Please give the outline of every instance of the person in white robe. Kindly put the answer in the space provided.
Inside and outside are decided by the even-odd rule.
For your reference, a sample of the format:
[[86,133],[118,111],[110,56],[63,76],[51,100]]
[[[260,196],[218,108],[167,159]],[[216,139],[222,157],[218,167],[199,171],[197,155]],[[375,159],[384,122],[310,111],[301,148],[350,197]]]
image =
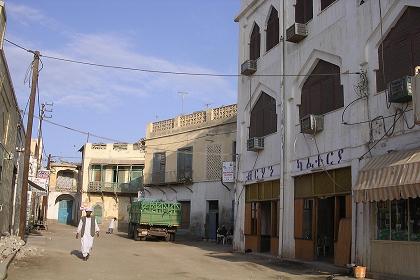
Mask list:
[[100,230],[97,224],[95,217],[91,215],[92,213],[92,208],[87,208],[85,210],[86,212],[86,216],[81,218],[80,222],[79,223],[76,235],[76,239],[78,239],[80,234],[81,238],[81,249],[83,257],[83,258],[86,262],[89,257],[90,253],[90,252],[93,245],[94,237],[95,233],[99,238],[99,230]]

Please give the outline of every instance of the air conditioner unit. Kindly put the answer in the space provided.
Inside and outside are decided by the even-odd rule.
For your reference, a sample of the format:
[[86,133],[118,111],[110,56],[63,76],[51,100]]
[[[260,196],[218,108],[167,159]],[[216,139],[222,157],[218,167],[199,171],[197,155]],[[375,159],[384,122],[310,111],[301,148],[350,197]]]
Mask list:
[[297,43],[303,40],[308,34],[308,32],[306,24],[298,23],[294,23],[293,25],[289,27],[286,31],[286,40],[289,42]]
[[255,60],[246,60],[241,66],[241,74],[244,75],[249,76],[253,74],[257,71],[257,61]]
[[247,140],[247,150],[250,151],[254,151],[263,150],[264,148],[264,138],[262,137],[254,137]]
[[304,117],[300,120],[300,123],[301,133],[310,134],[315,134],[323,130],[324,126],[324,117],[321,115],[313,115],[311,114]]
[[406,103],[412,100],[412,96],[413,92],[412,87],[412,77],[410,76],[405,76],[405,77],[395,80],[389,83],[388,98],[388,102],[393,103]]

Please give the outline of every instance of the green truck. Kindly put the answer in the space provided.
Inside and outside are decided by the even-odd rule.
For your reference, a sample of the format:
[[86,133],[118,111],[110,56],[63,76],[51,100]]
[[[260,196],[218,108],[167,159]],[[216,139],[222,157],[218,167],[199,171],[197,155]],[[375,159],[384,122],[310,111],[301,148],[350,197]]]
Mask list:
[[150,200],[142,199],[134,202],[129,207],[129,216],[130,220],[129,224],[128,233],[129,237],[135,240],[146,240],[146,238],[151,237],[163,238],[167,241],[174,241],[177,228],[181,225],[181,204],[177,202],[168,202],[156,200]]

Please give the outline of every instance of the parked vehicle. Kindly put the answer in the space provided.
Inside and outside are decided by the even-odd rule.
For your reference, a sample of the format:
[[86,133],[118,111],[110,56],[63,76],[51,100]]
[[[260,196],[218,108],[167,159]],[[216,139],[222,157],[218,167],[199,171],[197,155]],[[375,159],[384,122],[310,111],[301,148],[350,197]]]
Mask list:
[[144,199],[133,202],[129,207],[129,211],[130,219],[128,233],[129,237],[135,240],[144,240],[149,237],[154,237],[163,238],[167,241],[174,241],[177,229],[181,223],[181,204],[177,202],[169,202],[153,200],[147,200]]

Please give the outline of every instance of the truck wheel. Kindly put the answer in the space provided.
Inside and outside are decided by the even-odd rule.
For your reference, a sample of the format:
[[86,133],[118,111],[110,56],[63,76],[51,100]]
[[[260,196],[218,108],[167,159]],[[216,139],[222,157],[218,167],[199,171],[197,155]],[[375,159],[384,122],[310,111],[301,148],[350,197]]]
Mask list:
[[134,226],[134,231],[133,233],[135,242],[136,241],[140,241],[141,239],[140,235],[139,237],[138,228],[139,228],[138,226]]
[[165,236],[165,240],[166,242],[170,242],[172,238],[171,239],[171,234],[169,233],[168,232]]
[[130,222],[129,224],[128,229],[128,238],[132,239],[134,236],[134,231],[133,226]]

